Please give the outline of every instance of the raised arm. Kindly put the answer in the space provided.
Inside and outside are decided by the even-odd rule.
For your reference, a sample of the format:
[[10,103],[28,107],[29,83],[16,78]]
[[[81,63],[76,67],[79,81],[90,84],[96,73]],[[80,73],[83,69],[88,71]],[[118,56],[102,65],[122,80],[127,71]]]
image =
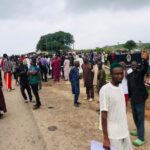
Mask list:
[[143,59],[142,64],[141,71],[144,76],[147,72],[148,70],[148,64],[147,60]]

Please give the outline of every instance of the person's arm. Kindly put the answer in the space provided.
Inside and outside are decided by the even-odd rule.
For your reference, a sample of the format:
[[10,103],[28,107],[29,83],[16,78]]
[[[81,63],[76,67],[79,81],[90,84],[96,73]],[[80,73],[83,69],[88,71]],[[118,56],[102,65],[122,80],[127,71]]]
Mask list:
[[69,75],[69,80],[71,83],[72,79],[72,75],[73,69],[71,69]]
[[130,86],[131,88],[130,83],[130,75],[131,77],[130,73],[128,76],[127,74],[127,80],[128,92],[128,97],[131,98],[131,91]]
[[108,125],[107,120],[108,116],[109,104],[109,99],[107,95],[108,94],[104,87],[100,90],[100,98],[99,96],[100,100],[100,107],[101,115],[101,119],[103,134],[103,146],[105,150],[110,150],[110,142],[108,134],[108,127],[107,129]]
[[104,149],[109,150],[110,150],[110,141],[108,136],[107,123],[107,112],[106,111],[102,111],[102,117],[101,118],[102,122],[103,136],[103,145]]
[[143,59],[141,71],[144,76],[147,72],[148,70],[148,64],[147,60]]

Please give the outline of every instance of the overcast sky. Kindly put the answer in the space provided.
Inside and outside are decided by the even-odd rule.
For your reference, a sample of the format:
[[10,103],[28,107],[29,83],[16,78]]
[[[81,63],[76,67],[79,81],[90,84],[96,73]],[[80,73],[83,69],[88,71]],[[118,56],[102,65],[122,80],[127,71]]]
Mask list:
[[0,0],[0,56],[3,52],[10,54],[19,54],[34,51],[37,43],[40,38],[40,36],[48,33],[52,33],[61,30],[73,34],[75,39],[75,48],[89,48],[102,47],[102,46],[126,42],[126,41],[131,39],[137,42],[140,40],[143,42],[150,42],[150,0],[42,0]]

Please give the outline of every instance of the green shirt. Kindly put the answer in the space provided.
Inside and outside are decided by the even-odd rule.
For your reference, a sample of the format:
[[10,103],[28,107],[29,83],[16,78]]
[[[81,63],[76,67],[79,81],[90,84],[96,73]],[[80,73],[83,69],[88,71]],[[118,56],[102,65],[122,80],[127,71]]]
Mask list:
[[31,85],[34,84],[38,84],[40,80],[39,73],[39,68],[36,66],[31,66],[29,69],[29,73],[36,72],[36,74],[32,75],[31,73],[29,76],[29,82]]

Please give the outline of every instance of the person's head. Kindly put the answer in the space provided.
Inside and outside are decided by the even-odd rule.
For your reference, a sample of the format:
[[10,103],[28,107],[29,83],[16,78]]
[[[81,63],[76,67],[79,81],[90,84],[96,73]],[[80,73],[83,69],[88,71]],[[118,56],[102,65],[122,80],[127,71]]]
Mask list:
[[22,65],[23,65],[23,61],[21,60],[19,60],[19,64]]
[[84,64],[87,64],[88,63],[88,59],[89,58],[85,57],[83,59]]
[[117,85],[119,85],[122,81],[124,76],[123,69],[122,65],[118,63],[113,63],[110,68],[110,72],[112,77],[112,82]]
[[31,61],[31,65],[36,66],[36,59],[34,57]]
[[3,54],[3,58],[8,58],[7,54]]
[[132,61],[131,66],[132,70],[135,71],[136,71],[138,66],[137,61]]
[[122,65],[123,69],[127,68],[126,67],[126,63],[122,61],[122,62],[119,63]]
[[65,59],[69,59],[68,54],[67,56],[66,54]]
[[75,61],[74,64],[77,69],[80,65],[79,61]]
[[82,55],[80,53],[79,58],[82,58]]

